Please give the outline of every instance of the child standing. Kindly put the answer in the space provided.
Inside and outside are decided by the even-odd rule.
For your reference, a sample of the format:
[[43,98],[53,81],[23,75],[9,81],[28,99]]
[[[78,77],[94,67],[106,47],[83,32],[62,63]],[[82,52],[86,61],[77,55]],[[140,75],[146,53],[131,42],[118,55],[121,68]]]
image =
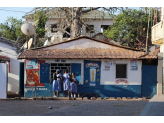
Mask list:
[[74,94],[74,98],[76,98],[77,88],[78,81],[76,77],[75,78],[75,73],[72,73],[71,81],[70,86],[71,97],[73,97],[73,92]]
[[66,91],[68,91],[68,98],[70,96],[69,92],[70,86],[70,82],[69,78],[70,80],[70,76],[67,69],[66,71],[65,69],[65,73],[63,75],[64,80],[63,83],[63,87],[65,95],[66,98]]
[[[57,69],[55,73],[53,75],[53,80],[54,78],[53,85],[54,97],[58,97],[59,97],[59,91],[61,91],[61,80],[60,82],[61,78],[61,74],[58,72],[61,70]],[[57,96],[56,96],[56,92],[57,92]]]

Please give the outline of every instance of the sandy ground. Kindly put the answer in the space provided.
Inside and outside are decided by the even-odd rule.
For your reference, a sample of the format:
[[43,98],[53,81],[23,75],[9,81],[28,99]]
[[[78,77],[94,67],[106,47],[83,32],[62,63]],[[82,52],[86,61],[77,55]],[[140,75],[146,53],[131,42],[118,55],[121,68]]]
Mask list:
[[[146,105],[148,101],[149,100],[124,101],[120,100],[116,101],[108,100],[64,100],[66,101],[60,100],[0,100],[0,116],[138,116]],[[51,105],[52,109],[48,109]]]

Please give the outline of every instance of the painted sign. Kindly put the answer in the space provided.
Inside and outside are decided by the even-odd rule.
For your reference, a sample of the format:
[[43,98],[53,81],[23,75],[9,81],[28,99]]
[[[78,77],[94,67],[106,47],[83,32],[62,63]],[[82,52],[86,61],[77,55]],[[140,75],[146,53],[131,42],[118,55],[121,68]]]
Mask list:
[[133,70],[138,70],[138,60],[131,60],[130,63],[130,69]]
[[[37,62],[33,60],[25,60],[26,72],[26,87],[34,87],[35,86],[35,82],[36,82],[36,86],[44,86],[44,83],[40,83],[40,63],[45,63],[45,61],[42,61],[38,60],[37,65],[39,66],[36,67],[36,64],[32,62]],[[31,67],[30,69],[26,69],[30,67],[27,65],[31,65],[30,64],[34,65],[35,67]],[[37,69],[33,69],[36,68],[37,68]],[[30,63],[31,61],[32,63]]]
[[105,68],[110,68],[111,64],[109,61],[105,61]]
[[26,60],[26,69],[38,69],[38,60],[34,59],[30,60]]
[[66,62],[66,60],[61,60],[61,62]]
[[116,80],[115,84],[116,82],[116,84],[123,83],[127,84],[130,83],[126,80],[124,79],[120,79]]
[[91,82],[95,82],[96,76],[96,67],[90,67],[90,80]]
[[99,65],[96,63],[88,63],[87,62],[86,67],[94,67],[99,68]]
[[85,87],[98,86],[100,85],[100,75],[101,61],[94,61],[84,60],[84,74],[85,86],[84,84]]
[[58,59],[56,59],[55,62],[60,62],[60,60]]

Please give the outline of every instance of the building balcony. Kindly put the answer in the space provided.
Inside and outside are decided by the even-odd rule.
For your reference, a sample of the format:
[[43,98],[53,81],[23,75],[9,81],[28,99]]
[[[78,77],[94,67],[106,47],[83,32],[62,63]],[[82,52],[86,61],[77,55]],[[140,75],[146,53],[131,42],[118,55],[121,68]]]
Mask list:
[[161,22],[163,21],[160,22],[152,27],[152,37],[151,41],[152,39],[152,44],[158,45],[162,45],[163,44],[164,30],[164,21],[163,24]]

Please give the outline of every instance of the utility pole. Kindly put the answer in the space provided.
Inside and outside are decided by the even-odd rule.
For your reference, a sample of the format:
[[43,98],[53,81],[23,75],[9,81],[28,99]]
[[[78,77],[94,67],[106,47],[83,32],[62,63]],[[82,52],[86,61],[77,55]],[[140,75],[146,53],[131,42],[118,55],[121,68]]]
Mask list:
[[140,36],[142,36],[142,6],[141,8],[141,23],[140,32]]
[[150,6],[149,11],[148,24],[147,32],[146,45],[146,52],[149,52],[147,51],[147,47],[148,37],[149,27],[150,15],[150,11],[151,7]]

